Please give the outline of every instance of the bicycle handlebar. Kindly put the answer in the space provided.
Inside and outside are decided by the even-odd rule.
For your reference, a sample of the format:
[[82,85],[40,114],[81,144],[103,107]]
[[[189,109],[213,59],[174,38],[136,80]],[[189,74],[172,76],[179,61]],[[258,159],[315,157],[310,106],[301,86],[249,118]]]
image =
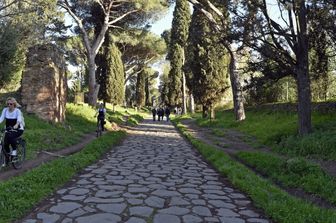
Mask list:
[[14,131],[17,131],[17,129],[15,129],[12,127],[8,127],[1,129],[2,134],[4,132]]

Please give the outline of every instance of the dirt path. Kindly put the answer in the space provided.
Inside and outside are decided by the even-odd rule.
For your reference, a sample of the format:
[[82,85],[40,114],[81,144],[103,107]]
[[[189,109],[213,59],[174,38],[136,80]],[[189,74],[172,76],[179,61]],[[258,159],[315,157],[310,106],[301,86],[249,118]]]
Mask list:
[[[238,131],[227,129],[223,130],[224,132],[222,136],[217,136],[214,134],[212,129],[204,127],[200,127],[196,124],[194,120],[190,119],[186,119],[181,121],[181,122],[188,130],[194,137],[216,148],[224,151],[228,154],[234,159],[238,161],[253,171],[261,177],[266,177],[261,173],[244,163],[235,156],[235,154],[241,151],[252,152],[266,152],[276,156],[282,156],[278,154],[271,151],[271,149],[264,146],[261,148],[256,149],[249,145],[257,140]],[[304,199],[324,208],[336,208],[336,206],[327,201],[316,196],[312,194],[309,194],[300,189],[294,188],[289,188],[285,187],[278,182],[273,182],[280,187],[285,190],[290,194],[297,197]],[[319,164],[323,170],[332,176],[336,176],[336,161],[321,161],[311,160],[311,161]]]

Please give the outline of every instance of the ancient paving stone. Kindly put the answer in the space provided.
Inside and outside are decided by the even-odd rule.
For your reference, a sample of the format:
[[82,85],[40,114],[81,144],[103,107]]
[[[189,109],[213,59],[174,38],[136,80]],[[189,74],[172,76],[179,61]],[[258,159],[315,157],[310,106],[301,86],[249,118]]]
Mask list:
[[238,214],[233,211],[229,209],[222,208],[218,210],[218,214],[221,216],[226,217],[235,217],[239,216]]
[[[244,194],[222,181],[218,173],[210,167],[190,145],[178,133],[170,122],[154,122],[146,119],[142,124],[129,130],[130,137],[124,140],[122,144],[117,146],[96,163],[86,168],[83,173],[70,181],[67,186],[57,191],[54,196],[44,202],[44,206],[20,221],[26,223],[54,222],[67,223],[73,222],[84,223],[108,223],[119,222],[136,223],[151,222],[156,223],[203,222],[210,223],[214,222],[242,223],[270,223],[263,215],[253,208],[252,203]],[[50,207],[48,211],[44,209]]]
[[82,196],[70,195],[66,195],[62,198],[65,200],[76,201],[81,201],[85,199],[86,197],[87,196]]
[[153,196],[151,196],[145,200],[145,202],[148,206],[156,208],[163,208],[164,206],[165,199],[159,197]]
[[213,205],[214,206],[218,208],[224,208],[233,209],[237,207],[231,203],[226,202],[221,200],[209,200],[208,203]]
[[210,212],[209,208],[208,208],[204,206],[196,206],[192,208],[192,210],[195,214],[199,214],[198,215],[207,217],[212,216],[211,212]]
[[116,214],[120,214],[124,211],[127,206],[125,203],[118,203],[116,204],[101,204],[97,205],[97,208],[105,212],[113,213]]
[[159,210],[159,213],[169,214],[176,215],[184,215],[190,212],[189,209],[185,208],[177,207],[178,206],[174,206],[172,207],[171,207],[164,209]]
[[259,213],[258,215],[256,212],[249,210],[245,210],[243,211],[239,211],[238,213],[242,215],[244,215],[250,217],[259,217]]
[[81,204],[73,202],[61,202],[56,205],[50,208],[50,211],[56,213],[64,213],[62,214],[68,213],[82,206]]
[[133,216],[141,216],[148,217],[152,214],[153,210],[153,208],[142,206],[135,206],[137,207],[133,207],[129,208],[130,215]]
[[181,196],[181,194],[179,192],[166,190],[157,190],[151,193],[154,195],[156,195],[160,197],[170,197]]
[[132,205],[136,205],[143,204],[144,201],[141,199],[135,199],[129,198],[131,199],[127,199],[127,202]]
[[115,223],[120,222],[121,218],[118,216],[113,214],[107,213],[98,213],[100,214],[95,214],[87,216],[77,218],[76,221],[76,222],[81,223],[90,223],[94,222],[105,223]]
[[74,189],[70,191],[69,190],[69,194],[74,195],[84,195],[90,192],[88,189],[84,189],[78,188],[79,189]]
[[170,202],[169,205],[172,206],[182,206],[189,205],[190,203],[190,202],[180,197],[173,197]]
[[57,221],[60,217],[60,215],[55,214],[39,213],[37,216],[37,218],[43,221],[44,222],[48,222],[50,223],[57,222]]
[[221,222],[236,223],[243,223],[247,222],[243,219],[239,218],[220,217],[222,218],[220,218]]
[[181,221],[178,216],[173,215],[163,214],[157,214],[154,216],[153,223],[180,223]]
[[131,217],[130,219],[125,222],[126,223],[145,223],[147,222],[143,219],[135,217]]
[[183,222],[186,223],[196,223],[203,222],[203,219],[197,216],[193,215],[186,215],[184,216],[183,217]]

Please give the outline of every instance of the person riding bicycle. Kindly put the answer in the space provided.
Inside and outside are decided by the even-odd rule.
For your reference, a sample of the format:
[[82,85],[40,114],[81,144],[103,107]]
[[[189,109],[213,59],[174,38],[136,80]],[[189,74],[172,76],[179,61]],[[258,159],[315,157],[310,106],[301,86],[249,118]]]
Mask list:
[[101,121],[101,123],[102,131],[106,130],[104,128],[105,122],[105,118],[106,110],[103,103],[100,103],[99,107],[97,111],[98,114],[97,119],[97,123],[100,119]]
[[17,154],[16,147],[17,149],[17,144],[16,139],[22,135],[24,131],[24,122],[22,113],[18,107],[20,106],[17,102],[15,98],[11,97],[7,99],[7,107],[3,109],[0,118],[0,123],[2,123],[5,119],[5,123],[6,129],[9,128],[15,129],[17,131],[7,131],[5,135],[4,142],[4,148],[7,153],[11,152],[10,151],[9,146],[10,144],[12,148],[11,156],[16,156]]

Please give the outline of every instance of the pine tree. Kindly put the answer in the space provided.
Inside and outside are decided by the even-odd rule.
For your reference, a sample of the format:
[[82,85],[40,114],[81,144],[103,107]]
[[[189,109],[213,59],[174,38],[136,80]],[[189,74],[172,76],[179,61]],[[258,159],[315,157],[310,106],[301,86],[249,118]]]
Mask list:
[[171,64],[171,68],[168,76],[170,80],[169,83],[169,91],[168,95],[170,104],[173,105],[181,104],[181,103],[185,97],[183,94],[183,74],[182,69],[185,59],[184,53],[184,49],[188,36],[188,32],[190,20],[190,14],[189,3],[185,0],[177,0],[176,3],[172,25],[170,42],[169,51],[167,57]]

